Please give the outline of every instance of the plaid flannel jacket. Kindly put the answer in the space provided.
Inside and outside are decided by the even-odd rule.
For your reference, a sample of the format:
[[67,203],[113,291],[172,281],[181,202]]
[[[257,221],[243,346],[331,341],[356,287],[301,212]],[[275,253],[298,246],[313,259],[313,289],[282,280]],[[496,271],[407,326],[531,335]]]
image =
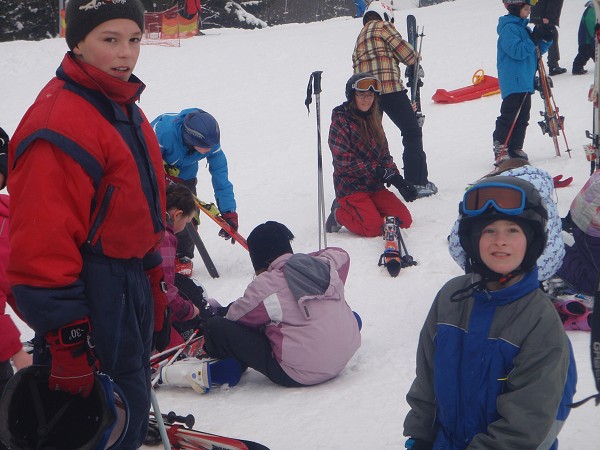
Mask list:
[[370,20],[362,29],[357,39],[354,51],[352,56],[354,73],[363,72],[369,72],[376,76],[382,83],[382,95],[403,90],[402,75],[397,63],[412,65],[416,63],[417,54],[410,44],[404,40],[392,23],[386,21]]
[[384,183],[375,176],[375,167],[380,166],[393,169],[398,174],[398,169],[394,162],[387,145],[381,147],[372,137],[367,145],[360,142],[360,130],[359,119],[348,110],[348,103],[346,102],[333,110],[328,142],[332,153],[334,172],[333,176],[336,199],[360,192],[372,192],[384,189]]

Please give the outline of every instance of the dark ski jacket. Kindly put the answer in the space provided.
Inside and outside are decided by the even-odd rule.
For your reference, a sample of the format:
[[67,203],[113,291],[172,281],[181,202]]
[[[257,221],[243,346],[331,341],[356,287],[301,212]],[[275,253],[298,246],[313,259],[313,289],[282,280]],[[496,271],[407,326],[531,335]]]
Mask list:
[[497,291],[474,290],[463,300],[451,301],[453,294],[479,280],[479,275],[469,274],[452,279],[441,289],[435,299],[419,337],[416,377],[407,395],[410,410],[404,422],[404,435],[434,443],[433,448],[446,450],[479,449],[550,449],[568,413],[567,404],[572,401],[576,382],[575,362],[570,344],[560,319],[549,298],[539,288],[536,268],[513,285]]
[[[537,68],[537,55],[536,46],[530,37],[530,30],[527,26],[528,20],[508,14],[499,18],[497,29],[498,34],[497,49],[497,67],[502,99],[514,93],[534,93],[534,81]],[[547,50],[553,41],[541,41],[539,45],[543,55]]]
[[133,74],[129,81],[119,80],[88,64],[79,63],[70,51],[65,56],[53,79],[42,90],[21,121],[9,144],[9,175],[8,187],[11,194],[11,210],[10,245],[13,250],[8,267],[8,276],[19,307],[28,323],[39,335],[90,314],[81,274],[83,267],[82,247],[89,248],[94,253],[118,260],[141,259],[156,250],[164,232],[165,222],[165,177],[159,146],[149,122],[135,103],[145,86]]
[[578,31],[578,46],[587,45],[595,45],[595,33],[596,17],[595,10],[590,2],[586,2],[586,8],[582,15]]
[[539,0],[536,5],[531,7],[530,21],[535,24],[543,24],[542,19],[547,18],[552,25],[559,26],[560,18],[563,5],[563,0]]
[[380,166],[392,169],[395,173],[399,173],[387,146],[381,146],[372,138],[368,144],[360,142],[360,119],[350,111],[348,101],[333,109],[332,116],[332,122],[330,126],[328,142],[332,153],[334,170],[333,177],[336,198],[340,198],[357,193],[373,192],[385,189],[384,183],[375,174],[375,167]]

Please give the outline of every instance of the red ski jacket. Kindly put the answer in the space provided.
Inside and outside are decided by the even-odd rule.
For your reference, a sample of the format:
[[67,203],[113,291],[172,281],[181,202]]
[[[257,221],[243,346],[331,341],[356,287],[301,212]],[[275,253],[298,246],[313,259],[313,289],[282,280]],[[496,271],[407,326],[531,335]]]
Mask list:
[[9,256],[8,224],[9,202],[9,197],[4,194],[0,194],[0,361],[7,361],[22,348],[20,337],[20,332],[9,315],[5,311],[7,301],[14,309],[15,305],[6,277],[6,268]]
[[[111,258],[124,259],[139,258],[156,249],[164,233],[165,187],[161,154],[156,137],[147,119],[135,103],[145,86],[134,75],[126,82],[111,76],[90,65],[76,61],[68,52],[57,71],[56,76],[42,90],[21,121],[9,145],[9,177],[8,188],[11,195],[11,211],[10,244],[13,249],[8,268],[8,276],[19,306],[31,326],[38,332],[50,330],[81,317],[85,312],[85,301],[80,308],[65,305],[65,300],[82,300],[79,275],[82,270],[82,247]],[[24,286],[28,294],[19,296],[19,292]]]

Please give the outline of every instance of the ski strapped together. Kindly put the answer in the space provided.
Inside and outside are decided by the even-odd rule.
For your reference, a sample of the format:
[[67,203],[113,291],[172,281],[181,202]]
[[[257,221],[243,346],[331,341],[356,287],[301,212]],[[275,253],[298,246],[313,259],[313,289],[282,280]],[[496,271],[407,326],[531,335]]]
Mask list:
[[415,113],[417,117],[417,121],[420,127],[424,125],[425,116],[422,112],[421,106],[420,89],[423,85],[423,82],[421,76],[420,57],[422,48],[422,43],[424,35],[424,27],[421,28],[420,34],[416,23],[416,19],[414,15],[407,15],[407,34],[408,42],[416,52],[418,47],[418,57],[416,62],[413,67],[413,72],[407,69],[407,75],[408,79],[407,86],[411,88],[411,103],[416,104],[416,109]]
[[559,109],[556,104],[552,91],[553,84],[551,78],[547,75],[539,46],[537,46],[538,74],[535,81],[535,88],[539,91],[544,103],[544,111],[539,112],[544,120],[538,122],[541,128],[543,134],[548,134],[553,140],[556,156],[561,156],[559,138],[561,131],[565,144],[567,152],[571,158],[571,150],[569,147],[564,128],[564,116],[560,116]]
[[391,277],[396,277],[402,268],[418,265],[411,255],[409,255],[399,229],[399,219],[394,216],[386,216],[383,225],[383,238],[385,242],[385,248],[378,262],[378,266],[385,266]]
[[[590,162],[590,175],[600,167],[600,111],[599,107],[600,91],[600,64],[596,64],[594,71],[594,83],[590,87],[588,95],[588,100],[593,104],[593,113],[592,132],[586,129],[586,137],[591,138],[591,143],[584,145],[584,149],[587,160]],[[593,0],[592,2],[595,12],[596,20],[595,33],[595,62],[600,61],[600,0]]]

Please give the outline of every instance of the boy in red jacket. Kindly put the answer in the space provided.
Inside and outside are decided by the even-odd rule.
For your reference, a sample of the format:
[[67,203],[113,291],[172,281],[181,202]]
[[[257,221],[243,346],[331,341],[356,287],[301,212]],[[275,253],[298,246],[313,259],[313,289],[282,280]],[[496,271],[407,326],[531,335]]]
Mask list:
[[161,155],[157,140],[147,119],[135,103],[145,86],[133,73],[139,54],[144,25],[144,8],[139,0],[70,0],[66,10],[66,39],[69,49],[53,79],[45,86],[20,123],[9,146],[9,189],[12,199],[10,237],[11,248],[19,248],[9,259],[8,276],[18,307],[27,322],[36,331],[34,360],[36,364],[52,365],[48,388],[88,397],[92,389],[97,368],[110,376],[123,392],[129,404],[129,428],[119,449],[138,449],[146,436],[150,403],[150,354],[153,343],[156,348],[166,345],[160,331],[171,329],[165,320],[166,300],[161,288],[162,272],[160,256],[156,250],[165,231],[165,185]]

